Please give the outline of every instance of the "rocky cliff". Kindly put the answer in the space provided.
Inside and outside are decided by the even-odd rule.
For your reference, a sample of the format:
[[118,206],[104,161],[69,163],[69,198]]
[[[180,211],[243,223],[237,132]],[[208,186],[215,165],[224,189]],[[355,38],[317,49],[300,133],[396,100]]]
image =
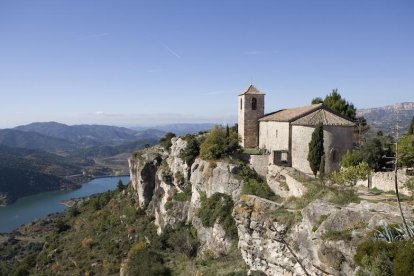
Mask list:
[[[225,255],[231,248],[232,240],[218,221],[211,227],[205,227],[198,215],[203,197],[209,198],[217,193],[228,195],[235,202],[232,214],[237,227],[238,237],[238,247],[246,264],[253,270],[261,271],[268,275],[353,275],[358,269],[353,259],[358,243],[368,237],[376,227],[383,225],[384,221],[391,223],[400,223],[399,211],[394,203],[384,203],[364,201],[341,205],[318,199],[311,201],[302,208],[291,207],[288,203],[294,197],[298,199],[310,192],[289,170],[269,166],[266,177],[270,187],[283,198],[277,202],[272,201],[252,195],[240,195],[243,181],[238,174],[240,167],[234,160],[220,161],[205,161],[197,158],[190,168],[179,156],[188,143],[180,138],[173,138],[171,149],[167,151],[160,147],[149,148],[137,153],[129,160],[132,184],[137,194],[140,206],[146,210],[147,214],[154,217],[159,234],[168,226],[174,227],[182,223],[191,223],[197,231],[200,242],[199,255]],[[406,217],[413,218],[413,213],[411,209],[405,208]],[[330,196],[334,195],[336,190],[332,190]]]

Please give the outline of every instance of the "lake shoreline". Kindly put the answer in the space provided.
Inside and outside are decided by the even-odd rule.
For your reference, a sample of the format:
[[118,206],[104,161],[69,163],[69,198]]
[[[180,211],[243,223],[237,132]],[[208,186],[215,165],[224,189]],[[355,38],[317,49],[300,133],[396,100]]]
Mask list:
[[72,191],[77,190],[82,188],[82,185],[86,184],[96,179],[106,178],[123,177],[131,176],[128,174],[123,174],[119,175],[112,175],[92,176],[87,176],[79,182],[75,182],[76,186],[77,187],[65,189],[59,189],[43,191],[39,191],[39,192],[15,198],[14,198],[10,201],[5,200],[6,202],[5,204],[4,201],[0,201],[0,209],[14,204],[20,199],[21,199],[35,195],[48,192],[61,191]]
[[98,177],[81,185],[79,189],[72,190],[56,191],[50,191],[24,197],[18,199],[15,203],[1,207],[0,210],[0,220],[2,223],[0,226],[0,233],[9,233],[18,228],[25,225],[30,224],[39,219],[45,218],[51,214],[60,213],[78,201],[84,200],[110,190],[115,190],[119,179],[120,179],[125,183],[129,183],[129,175],[125,176],[112,176]]

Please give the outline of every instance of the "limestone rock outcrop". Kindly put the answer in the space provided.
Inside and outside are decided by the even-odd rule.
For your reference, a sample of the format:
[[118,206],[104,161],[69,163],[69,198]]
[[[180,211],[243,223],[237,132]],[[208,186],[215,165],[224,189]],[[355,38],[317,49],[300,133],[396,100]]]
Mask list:
[[[276,203],[255,196],[243,195],[233,210],[233,215],[237,223],[239,239],[239,248],[245,261],[251,269],[263,271],[268,275],[353,275],[356,270],[353,258],[358,243],[377,227],[383,225],[384,221],[391,223],[400,223],[398,207],[382,203],[372,203],[363,201],[359,204],[351,204],[345,207],[339,207],[335,205],[317,200],[313,202],[301,211],[302,218],[300,222],[289,229],[284,223],[278,220],[277,210],[283,207]],[[405,209],[406,214],[412,218],[414,214],[411,210]]]

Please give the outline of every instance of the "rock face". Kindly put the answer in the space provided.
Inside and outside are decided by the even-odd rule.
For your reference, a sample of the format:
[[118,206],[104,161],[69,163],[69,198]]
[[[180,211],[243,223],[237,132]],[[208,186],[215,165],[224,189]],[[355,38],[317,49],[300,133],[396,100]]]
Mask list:
[[[317,200],[309,205],[301,211],[302,221],[289,229],[284,223],[280,221],[276,211],[282,207],[274,202],[253,196],[243,195],[232,212],[238,226],[239,246],[245,261],[251,269],[262,271],[269,275],[353,275],[356,269],[353,259],[358,242],[368,235],[375,227],[383,225],[384,220],[390,223],[400,223],[399,211],[397,207],[382,203],[371,203],[364,201],[359,204],[351,204],[346,207],[339,208],[338,206]],[[413,218],[413,211],[405,210],[406,214]]]
[[[205,193],[207,198],[216,193],[229,194],[235,202],[239,200],[242,180],[236,178],[237,166],[228,162],[209,162],[197,158],[190,168],[180,157],[180,153],[186,147],[187,142],[180,138],[173,138],[169,152],[160,147],[156,147],[144,150],[135,154],[129,160],[131,179],[132,185],[137,194],[141,208],[144,208],[149,215],[154,216],[158,233],[162,232],[167,226],[175,227],[180,223],[190,222],[196,228],[201,245],[201,254],[213,254],[217,255],[224,254],[230,250],[232,240],[227,237],[223,228],[217,223],[212,227],[204,227],[196,214],[201,205],[200,194]],[[191,184],[191,194],[182,199],[178,200],[176,194],[181,193],[182,196],[188,188]]]
[[[247,265],[253,270],[258,270],[270,275],[354,275],[357,269],[353,260],[357,245],[361,240],[366,239],[375,228],[383,225],[384,221],[391,223],[401,223],[398,207],[387,203],[374,203],[363,201],[358,204],[350,204],[344,207],[318,200],[313,201],[301,210],[286,210],[281,204],[251,195],[239,195],[243,182],[237,175],[239,167],[231,161],[205,161],[197,158],[190,167],[179,157],[187,142],[180,138],[173,138],[171,149],[167,151],[160,147],[146,149],[136,154],[129,160],[132,185],[136,192],[141,208],[145,209],[147,214],[155,218],[154,222],[160,234],[168,226],[175,227],[181,223],[191,223],[197,231],[200,247],[198,252],[201,256],[224,255],[229,252],[232,242],[220,224],[216,223],[211,227],[204,227],[197,214],[201,204],[201,199],[204,195],[208,198],[217,192],[231,196],[235,204],[232,214],[237,226],[239,239],[238,246]],[[302,197],[308,190],[289,169],[272,165],[267,168],[266,178],[271,189],[282,197]],[[407,219],[411,220],[414,216],[412,208],[403,208]]]

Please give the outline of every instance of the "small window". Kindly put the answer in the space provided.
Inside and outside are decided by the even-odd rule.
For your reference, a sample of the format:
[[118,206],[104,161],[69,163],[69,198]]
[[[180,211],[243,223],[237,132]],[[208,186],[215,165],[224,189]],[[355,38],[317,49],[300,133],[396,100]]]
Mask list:
[[242,101],[244,100],[240,99],[240,110],[242,110],[242,105],[243,107]]
[[338,163],[338,158],[337,154],[338,155],[336,150],[334,148],[331,152],[331,158],[332,162],[336,163],[337,161]]
[[277,139],[278,135],[278,130],[276,130],[275,132],[275,136]]
[[252,110],[256,110],[257,108],[257,99],[256,98],[252,98]]

